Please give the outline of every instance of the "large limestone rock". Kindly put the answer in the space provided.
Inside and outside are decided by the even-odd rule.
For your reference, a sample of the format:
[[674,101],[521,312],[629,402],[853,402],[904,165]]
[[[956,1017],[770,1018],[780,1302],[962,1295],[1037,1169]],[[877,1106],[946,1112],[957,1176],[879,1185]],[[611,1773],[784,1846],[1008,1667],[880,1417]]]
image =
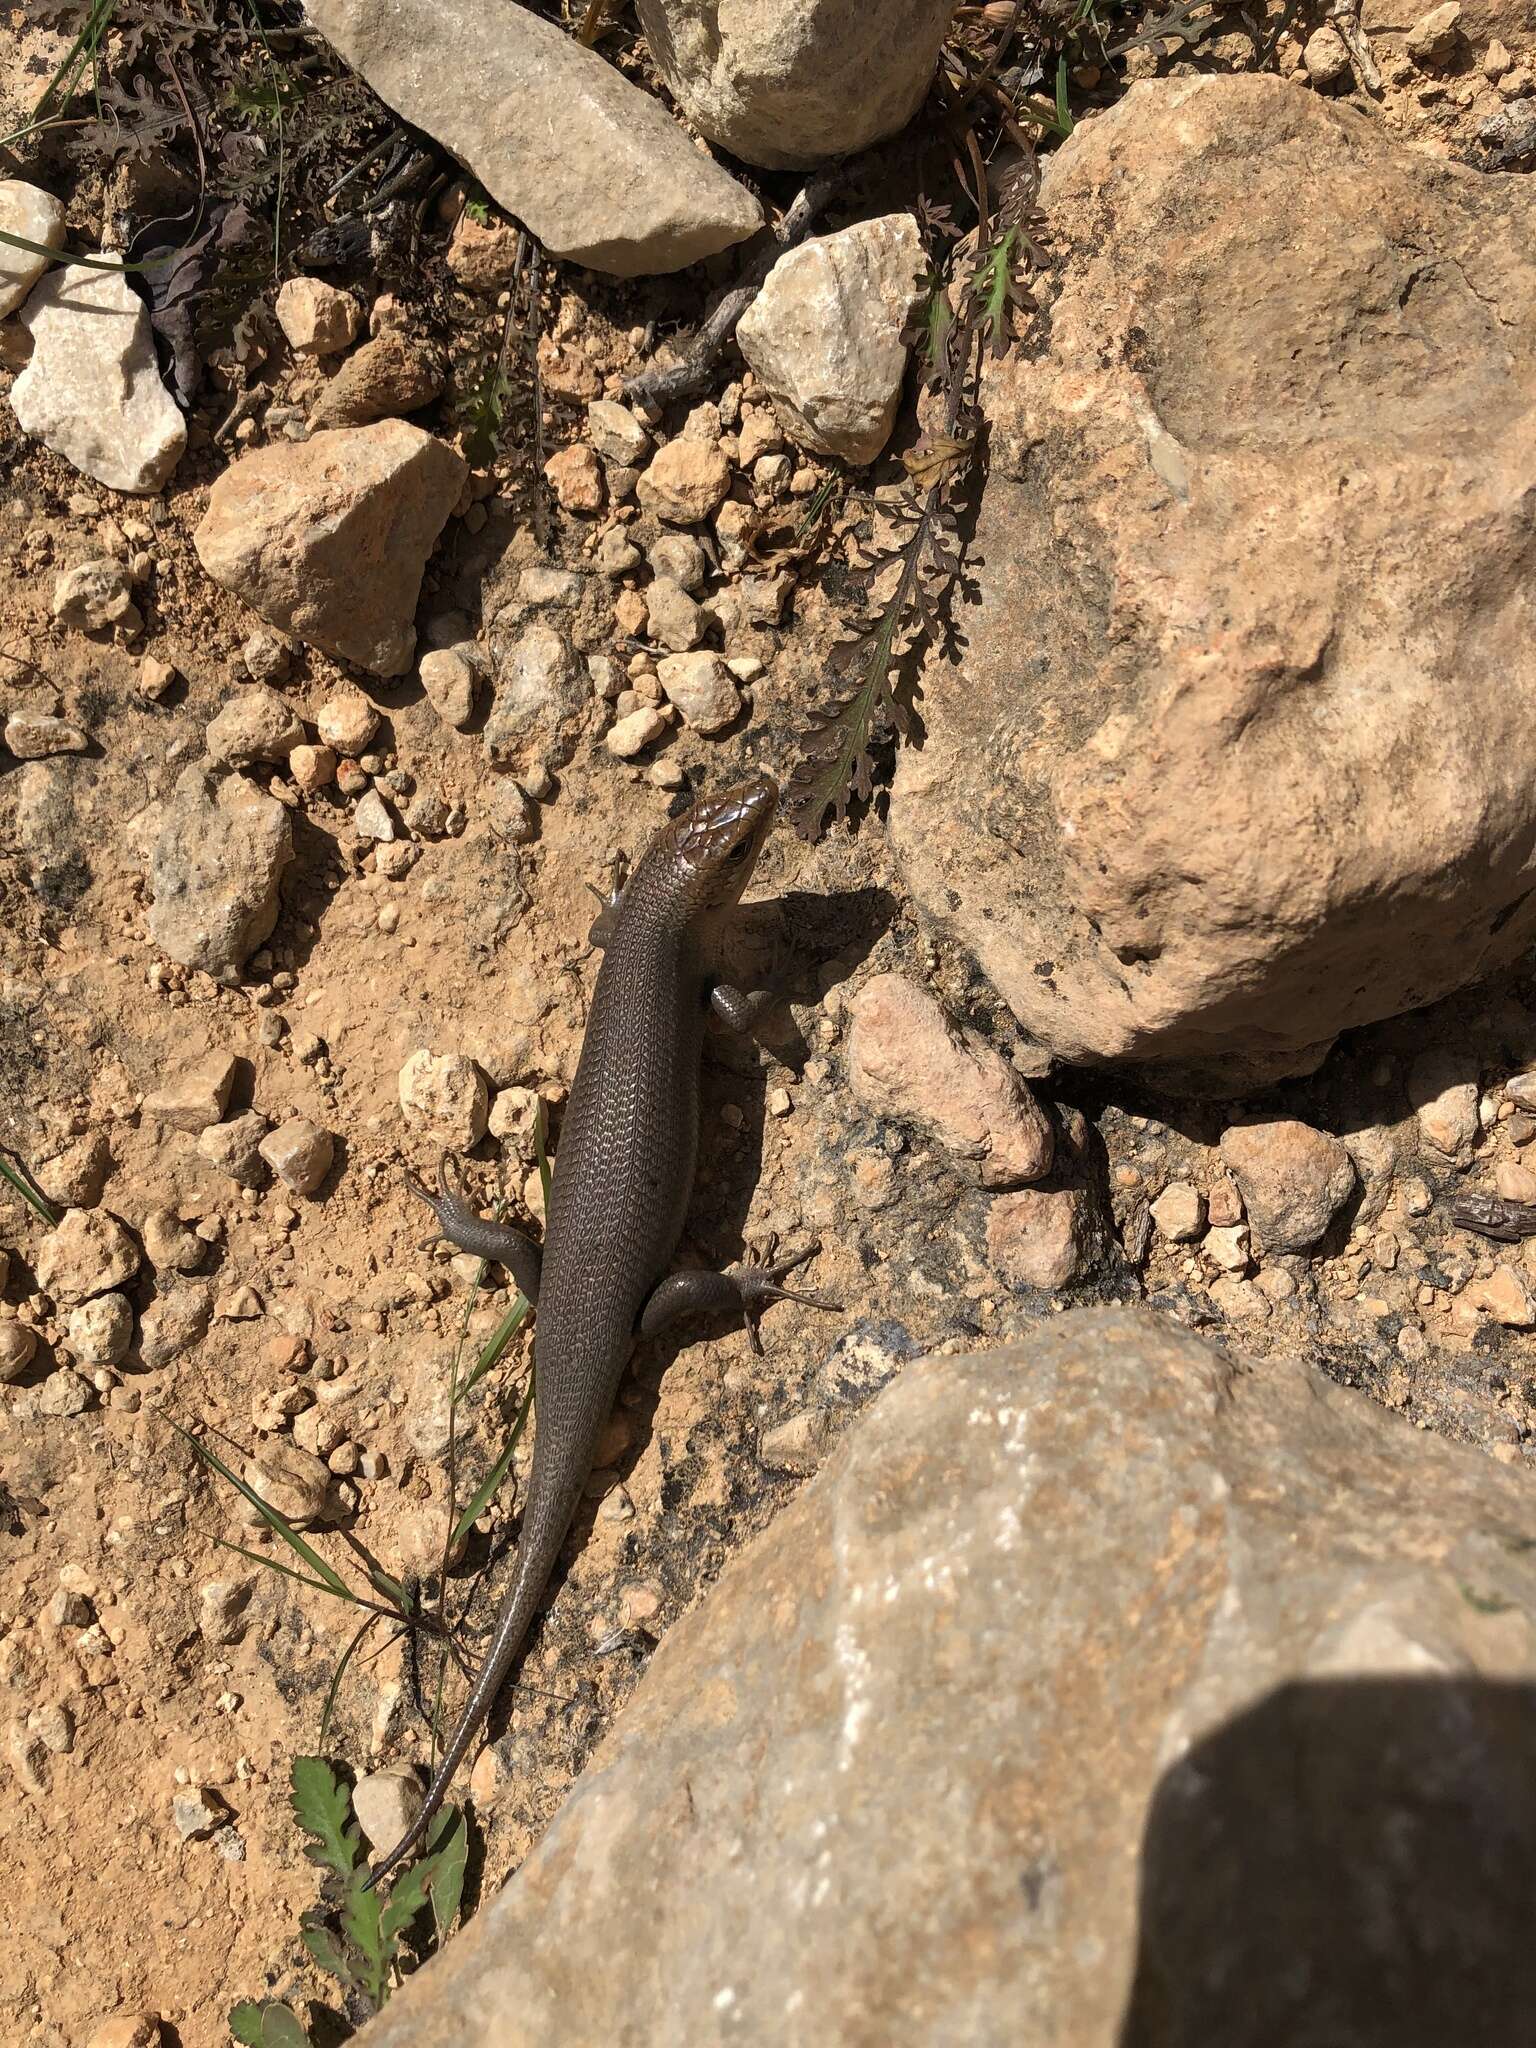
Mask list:
[[821,1473],[666,1639],[617,1727],[518,1876],[362,2035],[369,2048],[513,2048],[556,2041],[776,2048],[1265,2048],[1306,2039],[1338,2048],[1439,2048],[1525,2039],[1536,1970],[1527,1924],[1536,1863],[1536,1503],[1527,1477],[1435,1440],[1296,1364],[1244,1365],[1146,1315],[1068,1315],[1016,1350],[909,1366],[856,1425]]
[[737,345],[770,396],[787,431],[799,445],[858,464],[873,461],[888,440],[898,407],[908,354],[903,336],[921,301],[926,258],[915,220],[907,213],[863,221],[833,234],[811,239],[780,257],[737,327]]
[[17,318],[32,336],[32,355],[11,386],[10,403],[20,426],[89,477],[113,489],[136,494],[156,493],[174,470],[186,445],[186,424],[160,377],[148,310],[121,272],[63,263],[32,286]]
[[216,479],[194,541],[203,568],[219,583],[277,628],[383,677],[405,673],[415,645],[414,615],[425,564],[469,474],[458,451],[403,420],[315,434],[305,443],[277,442],[244,455]]
[[529,228],[552,254],[620,277],[675,271],[745,239],[762,225],[761,208],[744,187],[700,152],[656,100],[629,82],[599,54],[510,0],[307,0],[309,17],[340,53],[397,112],[432,136],[470,169],[496,201]]
[[1263,76],[1142,82],[1048,159],[1041,204],[1066,261],[1039,347],[988,372],[989,474],[975,544],[981,603],[961,610],[965,658],[924,678],[925,745],[901,756],[889,821],[908,880],[931,918],[969,944],[1030,1034],[1066,1060],[1151,1062],[1172,1083],[1240,1093],[1255,1080],[1310,1068],[1337,1032],[1432,1001],[1524,951],[1536,930],[1536,646],[1528,627],[1536,544],[1528,448],[1536,384],[1536,189],[1406,151],[1363,116]]
[[922,104],[954,9],[948,0],[778,0],[636,0],[653,58],[669,89],[703,133],[746,161],[770,167],[805,167],[860,150],[902,128]]

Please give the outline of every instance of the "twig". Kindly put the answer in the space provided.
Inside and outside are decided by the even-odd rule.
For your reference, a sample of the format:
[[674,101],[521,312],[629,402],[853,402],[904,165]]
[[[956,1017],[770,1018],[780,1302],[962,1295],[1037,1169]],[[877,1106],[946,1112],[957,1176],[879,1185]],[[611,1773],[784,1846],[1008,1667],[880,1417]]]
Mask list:
[[716,362],[741,317],[754,300],[781,254],[801,240],[830,200],[841,178],[836,168],[810,181],[801,191],[751,265],[744,278],[719,298],[699,329],[693,349],[682,362],[667,366],[653,364],[624,385],[626,399],[657,412],[680,399],[696,397],[707,388]]

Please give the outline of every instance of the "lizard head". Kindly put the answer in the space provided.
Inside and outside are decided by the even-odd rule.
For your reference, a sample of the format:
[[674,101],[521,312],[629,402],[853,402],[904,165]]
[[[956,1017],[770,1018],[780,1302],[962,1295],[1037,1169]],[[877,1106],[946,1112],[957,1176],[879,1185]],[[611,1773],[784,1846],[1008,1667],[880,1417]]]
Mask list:
[[773,821],[780,793],[773,778],[760,773],[720,794],[702,799],[670,824],[662,838],[669,848],[671,864],[683,875],[695,912],[723,908],[737,902],[746,887]]

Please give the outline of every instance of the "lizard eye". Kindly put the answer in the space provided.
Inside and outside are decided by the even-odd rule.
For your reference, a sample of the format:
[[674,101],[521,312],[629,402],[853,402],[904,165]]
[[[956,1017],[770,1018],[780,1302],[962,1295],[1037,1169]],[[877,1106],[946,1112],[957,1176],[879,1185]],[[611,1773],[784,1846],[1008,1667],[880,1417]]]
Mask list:
[[728,852],[725,859],[732,864],[738,864],[746,858],[751,849],[751,842],[748,838],[737,842]]

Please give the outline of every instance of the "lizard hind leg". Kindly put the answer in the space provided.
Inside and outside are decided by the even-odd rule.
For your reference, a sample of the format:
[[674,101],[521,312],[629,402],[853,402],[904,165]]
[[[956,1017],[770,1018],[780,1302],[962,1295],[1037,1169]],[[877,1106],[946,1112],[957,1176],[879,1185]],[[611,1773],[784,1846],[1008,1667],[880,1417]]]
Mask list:
[[653,1335],[687,1314],[738,1312],[743,1316],[752,1350],[762,1353],[757,1324],[762,1310],[776,1300],[790,1300],[822,1310],[836,1311],[841,1305],[821,1296],[786,1288],[781,1284],[789,1273],[819,1252],[820,1244],[814,1241],[797,1253],[774,1261],[774,1246],[718,1272],[692,1269],[673,1273],[660,1282],[642,1309],[639,1326],[641,1335]]
[[436,1192],[408,1169],[405,1175],[405,1187],[431,1209],[439,1224],[439,1236],[467,1252],[502,1264],[531,1303],[537,1302],[541,1264],[541,1249],[520,1230],[478,1216],[469,1199],[461,1164],[453,1153],[445,1151],[440,1158]]

